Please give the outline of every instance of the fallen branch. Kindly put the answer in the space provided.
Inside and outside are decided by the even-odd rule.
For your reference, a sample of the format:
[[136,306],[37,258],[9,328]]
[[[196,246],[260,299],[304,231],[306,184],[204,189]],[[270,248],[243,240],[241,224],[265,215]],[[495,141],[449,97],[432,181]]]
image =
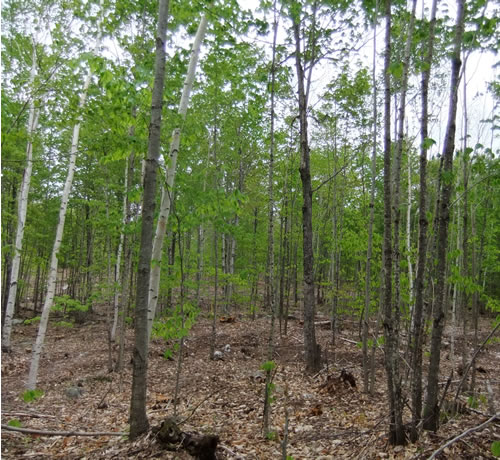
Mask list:
[[434,452],[428,459],[429,460],[433,459],[446,448],[455,442],[463,438],[469,434],[473,432],[481,430],[483,428],[496,419],[500,419],[500,413],[497,413],[487,420],[481,424],[475,427],[470,428],[446,443]]
[[88,432],[66,431],[47,431],[34,429],[15,427],[7,425],[2,424],[1,426],[2,430],[13,431],[29,434],[33,434],[45,436],[127,436],[129,433],[121,432]]
[[345,338],[339,335],[337,337],[341,340],[342,340],[349,343],[357,345],[360,342],[357,342],[353,340]]
[[242,456],[241,456],[230,449],[226,446],[222,444],[219,444],[218,447],[230,455],[237,460],[243,460],[246,458]]
[[41,418],[45,418],[56,419],[56,416],[44,414],[31,413],[23,412],[3,412],[3,415],[9,417],[20,417]]
[[479,353],[484,347],[488,341],[494,334],[500,326],[500,321],[493,329],[483,342],[477,349],[471,359],[467,366],[463,372],[463,375],[455,394],[454,403],[456,403],[461,391],[464,382],[467,377],[468,373],[476,358]]

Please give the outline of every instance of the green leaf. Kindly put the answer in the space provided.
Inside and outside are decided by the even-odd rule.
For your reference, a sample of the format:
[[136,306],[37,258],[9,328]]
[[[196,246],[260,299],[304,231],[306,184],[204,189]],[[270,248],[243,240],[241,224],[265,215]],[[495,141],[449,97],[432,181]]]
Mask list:
[[273,361],[266,361],[261,365],[261,369],[267,372],[270,372],[276,368],[276,363]]
[[17,419],[13,419],[9,421],[7,425],[9,426],[16,427],[22,427],[22,426],[21,422]]
[[402,77],[404,68],[403,62],[398,62],[390,65],[389,69],[389,73],[395,77],[395,78],[399,79]]
[[496,440],[498,441],[494,441],[491,446],[491,449],[493,456],[498,457],[500,457],[500,441]]
[[33,389],[35,390],[27,390],[21,395],[25,403],[26,402],[27,403],[35,401],[43,396],[44,392],[43,391],[38,389]]
[[423,144],[423,148],[427,150],[428,149],[432,146],[436,144],[436,141],[434,139],[430,138],[425,138]]

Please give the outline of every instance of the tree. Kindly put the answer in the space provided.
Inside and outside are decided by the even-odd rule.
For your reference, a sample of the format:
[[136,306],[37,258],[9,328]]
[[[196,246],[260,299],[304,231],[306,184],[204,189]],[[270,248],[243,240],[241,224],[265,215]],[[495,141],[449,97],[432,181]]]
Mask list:
[[438,210],[437,249],[437,298],[434,306],[431,342],[431,351],[427,384],[427,396],[424,408],[424,429],[436,431],[439,425],[439,417],[440,409],[438,403],[439,389],[438,384],[442,334],[444,327],[444,308],[446,285],[446,255],[448,240],[448,226],[450,215],[449,205],[453,182],[452,172],[455,143],[456,121],[457,103],[461,64],[461,49],[464,30],[465,0],[457,0],[457,17],[453,42],[453,48],[451,64],[451,73],[448,120],[443,148],[443,169],[441,175],[442,185]]
[[[28,198],[30,187],[33,164],[33,137],[37,128],[39,116],[39,111],[35,106],[35,97],[31,96],[29,107],[29,114],[27,130],[28,140],[26,150],[26,167],[24,171],[20,192],[18,196],[18,216],[14,251],[15,251],[10,273],[9,284],[9,293],[4,317],[4,321],[2,333],[2,351],[6,352],[10,352],[10,339],[12,328],[12,322],[17,291],[20,263],[23,246],[23,240],[28,204]],[[33,91],[34,82],[36,74],[36,44],[33,40],[32,62],[30,76],[29,86]]]
[[135,439],[148,430],[149,424],[146,411],[147,377],[149,340],[148,327],[148,307],[153,239],[153,224],[156,200],[156,181],[160,148],[161,125],[165,74],[165,64],[166,60],[165,45],[168,16],[169,0],[159,0],[159,6],[156,39],[154,78],[151,107],[151,116],[148,146],[144,178],[144,189],[142,207],[142,221],[136,298],[135,337],[133,356],[133,378],[129,422],[130,420],[130,439]]
[[[383,257],[384,275],[384,293],[383,297],[385,349],[385,363],[387,378],[387,386],[390,410],[390,421],[389,440],[392,445],[404,445],[406,441],[402,416],[403,411],[399,365],[399,352],[397,346],[398,341],[397,336],[398,331],[394,311],[392,282],[393,265],[392,226],[392,200],[391,183],[392,179],[391,162],[391,126],[390,122],[391,108],[390,64],[391,60],[391,0],[386,0],[384,9],[386,22],[385,27],[384,81],[384,253]],[[400,305],[396,305],[396,310]]]
[[[304,278],[303,285],[304,307],[304,339],[306,368],[308,372],[315,373],[321,368],[321,352],[320,347],[316,340],[315,327],[314,323],[316,307],[315,302],[314,267],[312,216],[312,193],[310,165],[310,149],[308,140],[307,97],[305,85],[305,74],[304,70],[305,58],[301,50],[300,17],[301,6],[294,2],[291,14],[292,25],[295,44],[295,61],[298,84],[299,116],[300,132],[300,165],[299,169],[302,183],[302,194],[303,198],[302,213],[303,237],[303,262]],[[311,48],[314,49],[315,45],[310,43]],[[313,37],[316,32],[312,30]]]
[[415,288],[415,303],[413,311],[411,353],[412,376],[411,380],[412,418],[412,425],[409,438],[414,442],[418,439],[418,425],[420,421],[422,406],[422,353],[424,297],[425,290],[424,285],[424,279],[426,272],[427,238],[428,221],[426,213],[427,207],[427,151],[429,147],[428,128],[429,117],[428,110],[428,93],[434,45],[434,32],[436,21],[437,0],[433,0],[429,28],[429,32],[422,73],[421,88],[421,113],[420,146],[419,195],[419,225],[418,258]]
[[[32,390],[36,388],[38,376],[39,363],[48,323],[49,316],[55,294],[58,264],[58,254],[62,243],[66,214],[75,171],[76,161],[79,145],[80,128],[82,120],[82,115],[80,114],[73,129],[71,148],[68,170],[62,194],[55,239],[52,251],[47,286],[47,292],[44,303],[38,331],[35,343],[32,350],[32,355],[28,379],[26,386],[27,390]],[[83,109],[87,96],[93,73],[90,68],[84,83],[78,106],[79,110]],[[94,50],[94,55],[98,51],[102,38],[101,31],[99,26],[98,36]]]
[[[169,216],[173,200],[173,191],[181,133],[181,125],[173,130],[168,160],[169,160],[166,175],[166,183],[162,188],[160,214],[157,222],[157,226],[153,246],[153,266],[151,271],[150,290],[148,306],[148,334],[150,336],[155,315],[160,281],[161,259],[164,235],[165,235]],[[194,41],[188,70],[184,84],[183,91],[178,112],[181,124],[185,121],[188,105],[193,84],[201,46],[207,27],[208,22],[206,14],[201,19]]]

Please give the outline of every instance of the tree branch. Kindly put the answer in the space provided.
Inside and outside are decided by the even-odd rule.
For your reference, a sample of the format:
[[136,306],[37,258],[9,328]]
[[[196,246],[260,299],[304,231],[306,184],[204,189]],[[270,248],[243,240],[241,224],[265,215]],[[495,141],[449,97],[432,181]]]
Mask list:
[[340,173],[345,169],[346,169],[347,165],[345,165],[337,171],[331,176],[323,181],[322,183],[312,190],[312,193],[314,193],[318,191],[322,186],[326,184],[333,179]]
[[125,432],[88,432],[66,431],[48,431],[16,427],[2,424],[1,426],[2,430],[13,431],[29,434],[35,434],[45,436],[126,436],[129,434]]
[[471,433],[480,430],[490,423],[496,419],[500,419],[500,413],[497,413],[481,424],[475,427],[470,428],[454,438],[449,441],[435,451],[433,453],[428,459],[429,460],[433,459],[446,448],[455,442],[461,439]]

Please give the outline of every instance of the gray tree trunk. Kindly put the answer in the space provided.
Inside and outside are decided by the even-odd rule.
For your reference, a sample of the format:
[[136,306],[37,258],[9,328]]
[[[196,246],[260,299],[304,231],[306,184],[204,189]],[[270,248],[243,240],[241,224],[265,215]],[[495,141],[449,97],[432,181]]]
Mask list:
[[156,181],[159,155],[160,151],[161,124],[165,75],[165,64],[166,58],[165,45],[168,15],[169,0],[160,0],[156,38],[155,73],[151,107],[151,119],[149,129],[148,151],[145,164],[141,235],[138,269],[136,303],[135,332],[135,339],[133,353],[133,376],[129,423],[130,423],[130,439],[133,440],[148,430],[149,424],[146,411],[147,378],[149,333],[148,328],[148,305],[153,243],[153,226],[156,198]]
[[[276,315],[274,275],[274,196],[273,192],[274,172],[275,140],[274,124],[275,122],[275,88],[276,66],[276,45],[278,26],[278,14],[275,0],[273,7],[274,16],[273,29],[272,61],[271,68],[270,134],[269,166],[268,175],[268,243],[267,264],[269,284],[269,295],[271,319],[268,342],[267,361],[273,361],[275,319]],[[267,437],[269,433],[270,405],[272,370],[270,366],[266,371],[263,418],[263,434]]]
[[315,316],[314,263],[312,218],[312,192],[310,166],[310,156],[308,140],[307,101],[304,82],[305,80],[302,56],[300,46],[301,40],[299,18],[293,17],[293,30],[295,42],[295,56],[298,85],[300,134],[300,147],[301,157],[299,169],[302,185],[303,202],[302,211],[303,235],[303,279],[304,315],[304,337],[306,372],[313,373],[319,371],[321,364],[321,354],[319,345],[316,340],[314,320]]
[[439,408],[438,404],[439,392],[439,369],[442,333],[444,328],[444,308],[446,285],[446,255],[448,238],[449,204],[453,184],[452,177],[452,167],[455,144],[457,97],[460,76],[461,62],[460,56],[464,26],[464,8],[465,0],[457,0],[457,19],[453,47],[448,121],[443,149],[443,171],[440,204],[438,211],[437,248],[437,296],[433,311],[433,323],[431,339],[431,351],[427,387],[427,395],[424,408],[424,429],[436,431],[439,425]]
[[434,33],[436,21],[437,0],[433,0],[431,14],[427,47],[427,53],[425,57],[425,63],[422,74],[422,87],[421,92],[422,98],[421,134],[420,157],[419,186],[419,230],[418,251],[417,270],[415,284],[415,302],[413,314],[413,327],[411,335],[411,359],[412,375],[411,382],[412,416],[412,424],[410,432],[410,441],[415,442],[418,438],[418,425],[420,421],[422,408],[422,354],[424,301],[427,248],[427,236],[428,222],[426,213],[427,207],[427,166],[428,132],[428,92],[434,45]]
[[392,445],[404,445],[406,441],[402,419],[402,400],[399,367],[399,351],[397,347],[398,341],[396,336],[397,332],[393,309],[392,268],[393,247],[392,242],[392,203],[391,182],[392,178],[391,169],[391,126],[390,122],[391,110],[391,98],[390,75],[389,71],[391,55],[391,41],[390,37],[391,19],[391,0],[385,0],[385,16],[386,20],[385,33],[384,80],[384,258],[383,262],[384,270],[384,311],[385,361],[390,412],[390,419],[389,440]]
[[369,393],[369,379],[370,361],[368,353],[368,339],[371,297],[371,266],[373,247],[373,229],[375,198],[376,176],[377,129],[377,107],[376,74],[376,59],[377,55],[376,48],[377,21],[378,9],[378,2],[377,0],[375,11],[375,17],[373,35],[374,44],[373,47],[372,74],[373,96],[373,124],[372,141],[371,174],[370,202],[369,207],[370,211],[369,216],[368,228],[367,257],[365,273],[365,289],[364,310],[362,340],[363,364],[363,376],[364,392]]
[[[177,127],[173,131],[169,154],[169,161],[166,176],[166,182],[162,189],[162,193],[160,213],[158,218],[152,254],[153,260],[153,266],[151,270],[151,277],[149,289],[148,316],[148,339],[151,334],[153,321],[155,316],[158,298],[161,268],[161,263],[163,243],[171,208],[173,201],[173,190],[176,171],[176,167],[181,135],[181,127]],[[187,109],[194,80],[201,44],[205,35],[208,22],[205,14],[200,23],[193,45],[189,66],[184,85],[178,112],[182,121],[184,121],[187,113]]]

